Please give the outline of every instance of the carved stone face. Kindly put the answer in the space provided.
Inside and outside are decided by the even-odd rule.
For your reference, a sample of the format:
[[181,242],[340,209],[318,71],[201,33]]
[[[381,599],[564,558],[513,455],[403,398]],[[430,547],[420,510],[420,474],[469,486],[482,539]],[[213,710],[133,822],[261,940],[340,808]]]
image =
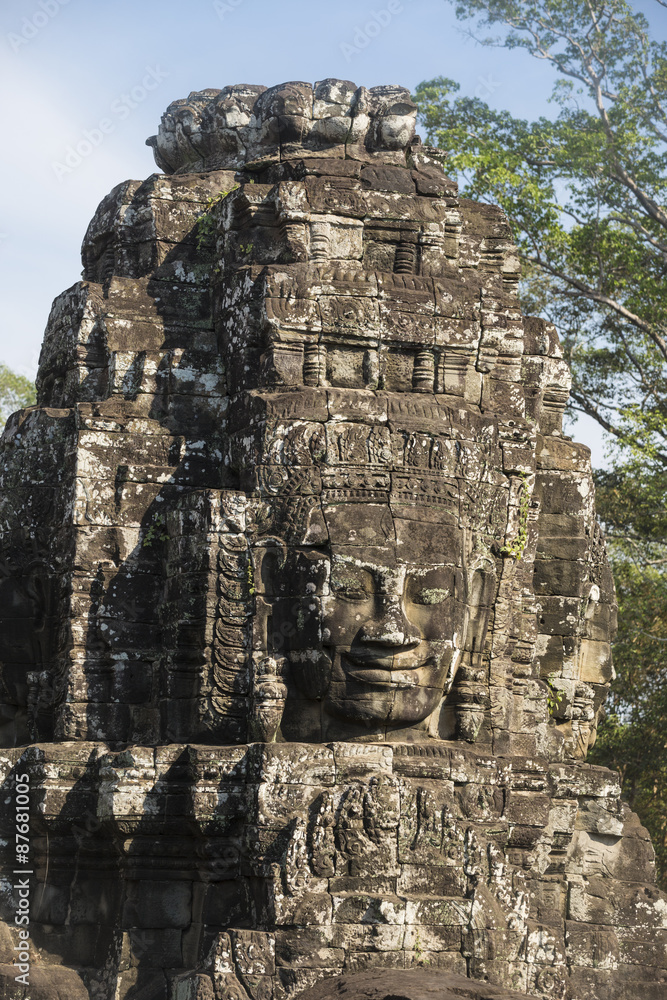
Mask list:
[[458,661],[465,616],[464,607],[456,597],[461,590],[460,571],[441,564],[396,563],[388,565],[370,560],[363,548],[333,554],[331,570],[331,593],[323,602],[323,643],[332,660],[331,682],[324,706],[337,718],[362,723],[378,723],[393,726],[410,726],[423,721],[432,714],[451,687]]
[[451,688],[463,648],[468,617],[463,559],[463,534],[446,511],[413,507],[410,519],[394,515],[388,505],[343,503],[324,512],[330,540],[326,550],[305,550],[288,558],[283,571],[296,595],[301,586],[309,596],[274,604],[273,634],[284,636],[295,692],[285,712],[289,738],[309,738],[319,724],[322,738],[346,738],[415,729],[425,731]]

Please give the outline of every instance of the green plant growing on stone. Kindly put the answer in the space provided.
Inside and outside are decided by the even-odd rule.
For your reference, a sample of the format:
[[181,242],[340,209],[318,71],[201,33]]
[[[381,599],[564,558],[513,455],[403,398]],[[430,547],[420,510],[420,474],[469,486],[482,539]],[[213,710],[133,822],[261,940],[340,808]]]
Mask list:
[[426,966],[431,964],[431,959],[425,959],[420,936],[419,929],[416,929],[414,946],[413,950],[416,958],[416,963],[421,966]]
[[560,706],[565,694],[561,689],[557,688],[555,683],[556,677],[555,673],[552,672],[548,677],[546,682],[548,687],[547,706],[549,715],[553,716]]
[[160,514],[156,514],[148,528],[142,543],[142,547],[151,547],[154,542],[161,542],[168,541],[169,536],[166,530],[166,519],[164,515]]
[[315,462],[323,461],[326,456],[326,442],[325,440],[320,443],[316,443],[315,445],[311,446],[311,451],[312,457]]
[[197,248],[200,253],[205,249],[206,245],[215,232],[216,226],[213,210],[215,206],[223,200],[227,195],[231,193],[239,187],[238,183],[230,189],[221,191],[217,195],[209,197],[206,202],[206,207],[204,212],[199,216],[196,226],[197,233],[196,236]]
[[522,557],[528,538],[528,520],[530,501],[530,497],[527,482],[527,473],[519,472],[522,482],[519,500],[519,524],[517,536],[514,541],[501,547],[500,554],[504,557],[508,557],[518,561]]

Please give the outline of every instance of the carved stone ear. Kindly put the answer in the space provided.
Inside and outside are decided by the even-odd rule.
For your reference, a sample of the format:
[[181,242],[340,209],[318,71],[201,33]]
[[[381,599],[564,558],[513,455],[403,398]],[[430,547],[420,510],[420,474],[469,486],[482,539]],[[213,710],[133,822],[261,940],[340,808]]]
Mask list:
[[489,559],[468,573],[468,611],[469,617],[462,662],[457,675],[455,694],[457,737],[472,742],[476,740],[483,722],[488,700],[488,685],[483,654],[491,611],[495,599],[496,581],[492,563]]
[[281,584],[284,580],[287,549],[285,543],[279,544],[280,540],[269,539],[266,543],[266,547],[256,555],[255,562],[257,566],[254,583],[256,593],[262,593],[269,601],[277,597],[284,596],[284,592],[281,588]]
[[470,572],[468,583],[468,605],[470,617],[466,637],[465,650],[473,654],[482,652],[486,638],[491,610],[495,601],[496,582],[495,568],[489,559]]
[[308,546],[316,546],[325,544],[328,540],[328,531],[324,517],[321,508],[319,504],[310,510],[307,516],[305,528],[303,535],[302,544]]

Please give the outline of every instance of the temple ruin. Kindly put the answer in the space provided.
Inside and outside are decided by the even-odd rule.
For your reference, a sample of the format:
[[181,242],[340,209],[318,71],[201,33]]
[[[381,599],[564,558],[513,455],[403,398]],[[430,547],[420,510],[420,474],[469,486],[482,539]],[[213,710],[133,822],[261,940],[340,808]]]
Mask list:
[[[38,404],[9,418],[0,446],[0,734],[3,807],[0,847],[0,997],[4,1000],[288,1000],[311,988],[313,1000],[335,996],[334,976],[417,985],[436,997],[662,1000],[667,996],[667,898],[656,889],[653,848],[638,819],[621,800],[619,775],[585,762],[613,673],[614,588],[595,509],[589,450],[561,432],[570,381],[555,328],[522,314],[517,295],[520,266],[508,222],[499,208],[460,199],[438,155],[415,136],[416,109],[406,89],[329,80],[272,87],[242,85],[198,92],[170,105],[151,144],[160,173],[116,186],[97,209],[82,244],[83,278],[54,301],[37,374]],[[30,853],[19,858],[17,816],[28,815]],[[21,909],[22,863],[29,883],[29,926],[16,921]],[[29,950],[29,986],[18,977]]]

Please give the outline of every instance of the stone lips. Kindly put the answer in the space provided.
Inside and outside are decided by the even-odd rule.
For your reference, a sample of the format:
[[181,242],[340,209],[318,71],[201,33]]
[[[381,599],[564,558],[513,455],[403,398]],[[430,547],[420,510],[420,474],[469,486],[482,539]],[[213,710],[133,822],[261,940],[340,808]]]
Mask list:
[[378,1000],[518,1000],[527,994],[506,990],[484,983],[475,983],[464,977],[453,974],[420,969],[408,972],[398,971],[365,973],[327,979],[299,995],[298,1000]]
[[[14,774],[30,773],[34,798],[33,1000],[57,995],[172,1000],[283,1000],[334,974],[425,964],[541,997],[650,1000],[665,991],[665,901],[654,885],[652,847],[636,818],[619,800],[618,777],[583,763],[612,672],[613,586],[595,510],[588,450],[561,434],[570,378],[553,326],[521,315],[516,292],[520,266],[507,221],[498,209],[461,200],[436,158],[412,139],[414,109],[405,90],[327,82],[203,92],[170,107],[154,145],[168,174],[120,184],[100,204],[83,241],[84,278],[54,302],[40,361],[37,407],[13,416],[3,436],[0,487],[2,745],[5,798],[11,798]],[[2,883],[1,973],[13,999],[10,879]],[[2,827],[3,872],[13,870],[12,829]]]

